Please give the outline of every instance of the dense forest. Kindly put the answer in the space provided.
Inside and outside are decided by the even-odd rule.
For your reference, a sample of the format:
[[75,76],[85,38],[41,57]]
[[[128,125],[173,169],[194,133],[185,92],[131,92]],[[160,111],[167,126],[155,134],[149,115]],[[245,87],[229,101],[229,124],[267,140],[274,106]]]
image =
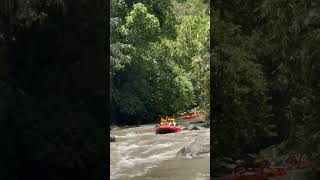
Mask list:
[[75,179],[79,180],[104,179],[106,175],[107,163],[106,144],[107,106],[106,101],[107,97],[107,80],[108,71],[105,40],[107,30],[105,10],[109,8],[106,1],[92,0],[75,1],[71,0],[0,0],[0,120],[1,144],[0,179],[7,180],[11,179],[38,180]]
[[110,81],[111,91],[112,123],[117,125],[130,124],[139,124],[159,121],[159,116],[173,116],[180,112],[188,111],[194,108],[205,110],[209,110],[210,55],[210,27],[209,6],[208,2],[196,0],[184,1],[158,0],[159,1],[147,0],[111,0],[111,25],[110,29],[111,33],[111,77]]
[[320,78],[320,51],[319,47],[320,39],[320,1],[310,0],[232,0],[228,1],[216,0],[211,2],[211,38],[213,58],[212,67],[212,100],[214,144],[212,144],[215,157],[222,156],[229,156],[238,157],[244,153],[256,153],[260,150],[269,147],[275,150],[278,155],[293,151],[310,154],[320,152],[320,123],[319,119],[320,113]]

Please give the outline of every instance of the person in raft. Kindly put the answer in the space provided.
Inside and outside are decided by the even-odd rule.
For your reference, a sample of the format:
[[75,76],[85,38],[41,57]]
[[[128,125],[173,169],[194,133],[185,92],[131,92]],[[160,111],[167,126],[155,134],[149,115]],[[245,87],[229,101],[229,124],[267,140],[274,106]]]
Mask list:
[[167,118],[167,116],[165,120],[162,116],[161,118],[161,122],[160,125],[164,125],[168,123]]
[[168,119],[169,123],[169,126],[176,126],[176,123],[174,118],[170,118]]
[[172,126],[172,119],[169,117],[167,117],[169,124],[167,125]]
[[174,118],[171,118],[172,125],[175,126],[176,126],[176,123]]

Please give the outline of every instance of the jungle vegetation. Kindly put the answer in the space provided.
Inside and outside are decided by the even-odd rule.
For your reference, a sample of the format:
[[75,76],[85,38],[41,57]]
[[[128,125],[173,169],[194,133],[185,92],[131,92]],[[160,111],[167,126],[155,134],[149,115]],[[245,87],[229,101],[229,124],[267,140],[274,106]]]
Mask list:
[[171,116],[175,115],[179,112],[183,112],[197,107],[203,110],[209,110],[210,61],[210,27],[209,6],[208,2],[195,0],[185,1],[157,0],[159,1],[145,0],[111,0],[111,25],[110,29],[111,35],[111,67],[110,72],[112,119],[112,123],[119,125],[124,124],[140,124],[160,121],[158,116]]
[[277,153],[282,154],[292,151],[302,152],[310,154],[320,151],[320,103],[319,89],[320,85],[320,51],[319,47],[320,39],[320,2],[313,0],[304,1],[300,0],[214,0],[211,4],[211,36],[213,57],[212,78],[212,97],[213,115],[214,151],[217,156],[255,152],[273,145],[272,147]]

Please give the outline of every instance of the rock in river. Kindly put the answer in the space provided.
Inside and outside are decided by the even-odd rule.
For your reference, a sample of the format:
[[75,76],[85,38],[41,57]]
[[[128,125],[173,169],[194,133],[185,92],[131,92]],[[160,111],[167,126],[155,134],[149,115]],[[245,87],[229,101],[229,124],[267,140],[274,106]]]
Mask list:
[[191,126],[190,125],[189,130],[200,130],[200,128],[199,127],[194,125],[195,126]]
[[187,156],[195,157],[202,154],[210,153],[210,133],[206,133],[201,135],[200,135],[194,138],[191,143],[185,146],[178,152],[177,156],[181,157],[185,156],[189,157]]

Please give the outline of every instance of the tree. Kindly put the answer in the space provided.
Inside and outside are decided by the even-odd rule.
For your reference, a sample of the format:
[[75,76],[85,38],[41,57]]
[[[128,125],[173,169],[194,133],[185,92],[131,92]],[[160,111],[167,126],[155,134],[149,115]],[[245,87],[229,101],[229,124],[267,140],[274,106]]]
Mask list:
[[[207,58],[204,62],[208,63],[208,52],[206,49],[209,45],[208,35],[209,33],[209,19],[208,15],[202,15],[191,21],[186,20],[185,22],[176,21],[176,17],[173,11],[173,6],[169,0],[156,1],[149,1],[114,1],[114,10],[131,11],[129,12],[115,12],[112,23],[113,33],[111,39],[112,43],[111,47],[113,67],[112,89],[113,119],[118,123],[131,123],[153,121],[159,118],[157,115],[173,115],[180,111],[184,111],[194,107],[196,83],[194,82],[198,76],[202,78],[200,71],[204,71],[210,67],[208,66],[202,69],[199,61],[192,66],[192,61],[195,57],[202,58]],[[209,79],[197,80],[198,86],[208,86]],[[185,42],[185,34],[190,39],[190,43],[181,46]],[[196,32],[199,36],[193,36],[192,32]],[[183,64],[182,58],[186,58],[186,62]],[[208,90],[203,92],[203,95],[208,94]],[[193,24],[188,26],[189,21]],[[206,72],[206,77],[210,73]],[[193,30],[187,30],[193,27]],[[208,104],[208,100],[204,104]]]
[[160,28],[160,24],[157,18],[153,15],[148,13],[148,11],[146,7],[141,3],[138,3],[133,6],[133,10],[131,11],[129,16],[126,17],[126,22],[124,26],[121,28],[122,32],[127,38],[128,43],[132,44],[136,46],[142,46],[149,43],[149,42],[156,41],[159,34]]
[[[213,41],[215,45],[214,49],[215,55],[214,69],[216,70],[215,75],[215,81],[216,85],[213,91],[214,95],[213,100],[213,110],[215,114],[214,125],[213,123],[216,144],[214,148],[218,154],[234,156],[239,153],[249,152],[253,152],[260,148],[257,142],[261,134],[265,134],[269,131],[268,127],[270,119],[270,108],[268,104],[267,87],[266,80],[263,74],[261,64],[257,64],[255,53],[246,47],[255,42],[251,38],[242,34],[240,28],[234,24],[225,22],[216,14],[214,14],[213,26]],[[228,133],[232,130],[232,134]]]

